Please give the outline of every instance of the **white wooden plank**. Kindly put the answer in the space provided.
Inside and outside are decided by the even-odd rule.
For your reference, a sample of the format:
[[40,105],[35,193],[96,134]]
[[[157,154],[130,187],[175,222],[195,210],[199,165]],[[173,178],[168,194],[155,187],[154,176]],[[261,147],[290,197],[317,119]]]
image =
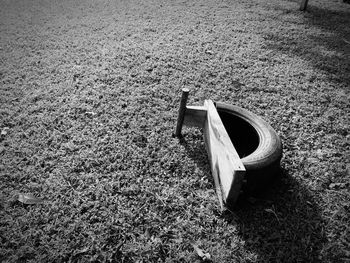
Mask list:
[[194,127],[203,128],[206,120],[207,112],[206,108],[203,106],[186,106],[185,116],[184,118],[184,122],[183,124],[187,126]]
[[234,204],[240,192],[243,179],[245,173],[245,169],[243,164],[227,133],[225,128],[217,111],[216,108],[211,100],[207,100],[203,103],[207,110],[207,119],[204,125],[204,138],[207,150],[211,168],[217,190],[222,190],[217,195],[221,195],[224,202],[230,205]]

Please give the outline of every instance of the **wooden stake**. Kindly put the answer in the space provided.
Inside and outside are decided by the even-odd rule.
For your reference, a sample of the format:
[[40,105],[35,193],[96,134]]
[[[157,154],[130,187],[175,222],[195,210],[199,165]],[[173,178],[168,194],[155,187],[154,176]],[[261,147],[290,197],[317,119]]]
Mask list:
[[222,200],[227,204],[233,205],[237,199],[239,195],[245,172],[244,166],[239,156],[234,147],[217,111],[216,108],[211,100],[205,100],[204,105],[207,109],[207,120],[204,125],[204,138],[210,163],[212,173],[216,187],[217,193],[219,197],[220,204],[222,207]]
[[308,1],[309,0],[301,0],[300,10],[303,11],[305,11],[307,7]]
[[185,115],[186,109],[186,105],[188,97],[189,91],[189,89],[185,88],[182,89],[182,94],[179,111],[178,114],[177,124],[175,132],[174,136],[175,135],[176,137],[180,137]]

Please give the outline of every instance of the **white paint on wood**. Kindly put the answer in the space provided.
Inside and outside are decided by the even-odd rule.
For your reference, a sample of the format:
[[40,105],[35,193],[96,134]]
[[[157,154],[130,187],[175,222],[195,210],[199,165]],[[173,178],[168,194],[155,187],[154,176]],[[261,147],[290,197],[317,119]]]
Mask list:
[[245,168],[236,150],[233,145],[217,111],[216,108],[211,100],[206,100],[203,105],[207,110],[207,118],[204,125],[204,138],[210,163],[212,173],[219,197],[219,199],[221,194],[224,202],[231,205],[235,203],[239,194],[245,172]]
[[187,126],[194,127],[203,128],[206,120],[207,112],[206,108],[203,106],[186,106],[185,116],[184,118],[184,122],[183,124]]

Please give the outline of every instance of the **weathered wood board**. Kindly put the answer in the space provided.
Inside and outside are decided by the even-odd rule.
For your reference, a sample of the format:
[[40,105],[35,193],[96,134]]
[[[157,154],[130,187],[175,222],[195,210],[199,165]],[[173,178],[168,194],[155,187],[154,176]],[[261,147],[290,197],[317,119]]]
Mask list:
[[187,126],[194,127],[203,128],[206,120],[207,113],[207,109],[203,106],[186,106],[185,117],[184,115],[184,120],[183,124]]
[[227,204],[231,205],[235,203],[240,192],[245,172],[244,166],[239,156],[230,139],[213,102],[210,100],[205,100],[204,105],[207,110],[207,117],[204,126],[204,138],[210,163],[212,174],[214,178],[216,189],[222,206],[222,201]]

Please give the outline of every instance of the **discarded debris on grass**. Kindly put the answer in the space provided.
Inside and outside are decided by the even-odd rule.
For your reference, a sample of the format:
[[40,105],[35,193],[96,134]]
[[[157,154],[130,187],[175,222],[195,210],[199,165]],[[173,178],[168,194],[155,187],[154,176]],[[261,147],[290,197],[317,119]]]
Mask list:
[[[15,191],[35,194],[49,201],[48,205],[23,205],[17,201],[12,205],[0,205],[0,258],[6,262],[189,262],[200,260],[189,241],[194,240],[203,253],[209,253],[213,262],[337,262],[349,260],[349,166],[349,67],[350,5],[337,1],[310,0],[307,12],[299,12],[298,1],[256,0],[224,1],[211,0],[137,1],[73,1],[25,0],[3,1],[0,6],[0,131],[9,128],[0,138],[0,200],[8,200]],[[171,137],[175,123],[180,93],[184,86],[192,90],[188,105],[198,105],[208,98],[243,107],[267,120],[280,136],[284,144],[283,171],[282,179],[268,193],[248,199],[238,200],[236,211],[220,213],[201,130],[186,130],[181,141]]]

